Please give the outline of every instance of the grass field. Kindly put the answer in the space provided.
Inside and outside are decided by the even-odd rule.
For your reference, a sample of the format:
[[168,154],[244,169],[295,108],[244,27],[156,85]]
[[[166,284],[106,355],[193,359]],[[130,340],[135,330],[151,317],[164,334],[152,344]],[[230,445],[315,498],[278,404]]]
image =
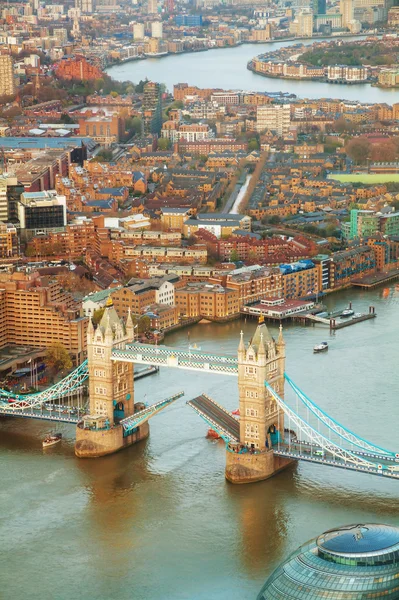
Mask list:
[[355,183],[374,184],[392,182],[399,182],[399,174],[365,174],[329,174],[327,178],[332,179],[346,183]]

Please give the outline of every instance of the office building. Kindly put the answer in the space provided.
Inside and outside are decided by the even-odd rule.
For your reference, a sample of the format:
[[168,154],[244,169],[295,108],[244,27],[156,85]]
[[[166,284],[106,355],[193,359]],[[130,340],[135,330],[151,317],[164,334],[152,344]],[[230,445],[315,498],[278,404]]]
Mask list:
[[329,598],[336,600],[357,600],[361,598],[383,598],[387,600],[397,600],[399,592],[399,527],[380,524],[355,524],[330,530],[307,542],[287,558],[269,577],[258,596],[257,600],[270,600],[294,598],[298,600],[319,600]]
[[322,15],[326,14],[326,0],[312,0],[311,6],[313,13],[313,15]]
[[18,218],[21,230],[21,234],[24,238],[34,235],[43,234],[50,230],[63,229],[66,225],[66,198],[57,194],[54,190],[39,192],[26,192],[22,193],[18,205]]

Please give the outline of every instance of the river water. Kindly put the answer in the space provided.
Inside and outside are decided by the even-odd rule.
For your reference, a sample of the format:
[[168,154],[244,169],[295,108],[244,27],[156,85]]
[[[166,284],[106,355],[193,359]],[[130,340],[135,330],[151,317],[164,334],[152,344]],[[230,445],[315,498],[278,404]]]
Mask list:
[[[204,438],[208,427],[184,402],[204,391],[230,409],[237,408],[236,378],[186,372],[163,368],[159,373],[136,383],[136,397],[152,403],[182,389],[187,394],[152,420],[150,439],[104,459],[77,460],[73,454],[74,427],[67,425],[59,426],[66,439],[59,446],[43,453],[41,442],[49,424],[8,417],[0,421],[0,506],[1,598],[7,600],[75,600],[254,600],[265,579],[278,562],[305,540],[331,527],[365,520],[399,524],[399,483],[372,476],[309,464],[298,464],[266,482],[236,487],[224,481],[224,444]],[[326,301],[329,309],[345,307],[351,299],[357,312],[365,311],[372,303],[379,317],[330,334],[322,327],[286,326],[287,371],[299,386],[331,414],[363,436],[383,446],[399,450],[398,427],[399,294],[393,287],[367,292],[352,290],[332,295]],[[199,324],[190,329],[189,339],[207,350],[235,354],[242,327],[248,340],[254,329],[255,321],[241,321],[225,324]],[[168,336],[166,344],[188,347],[187,329]],[[331,347],[326,355],[312,355],[313,345],[328,338]]]
[[[294,44],[299,41],[262,44],[246,44],[231,48],[216,49],[197,53],[190,53],[128,62],[108,69],[108,74],[119,81],[130,80],[136,83],[146,78],[150,80],[165,83],[169,90],[173,90],[173,85],[179,82],[183,82],[203,88],[239,89],[249,91],[282,92],[294,93],[301,98],[340,98],[375,103],[385,102],[391,104],[399,101],[399,90],[378,88],[367,85],[340,85],[314,81],[303,81],[266,78],[255,74],[247,69],[247,63],[256,55]],[[346,41],[360,38],[345,38]]]

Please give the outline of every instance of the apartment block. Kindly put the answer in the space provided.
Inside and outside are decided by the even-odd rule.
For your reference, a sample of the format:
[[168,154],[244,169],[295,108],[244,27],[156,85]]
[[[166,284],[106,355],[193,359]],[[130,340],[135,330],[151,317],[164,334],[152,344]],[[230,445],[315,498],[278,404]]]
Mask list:
[[175,301],[181,317],[200,317],[212,320],[222,320],[230,318],[238,314],[240,309],[239,296],[238,290],[227,288],[218,284],[198,283],[190,283],[183,287],[175,291]]
[[288,133],[290,128],[290,104],[282,104],[280,105],[272,105],[258,106],[257,111],[256,128],[258,132],[270,131],[280,136],[282,136]]
[[14,95],[15,91],[14,77],[13,70],[13,63],[11,55],[0,55],[0,96]]
[[80,364],[85,357],[86,349],[86,334],[88,319],[82,316],[80,307],[74,301],[71,295],[63,291],[57,281],[40,277],[38,273],[13,272],[15,273],[0,273],[0,311],[1,315],[0,328],[2,332],[0,336],[0,345],[5,346],[9,344],[45,348],[56,342],[61,342],[69,352],[75,364]]

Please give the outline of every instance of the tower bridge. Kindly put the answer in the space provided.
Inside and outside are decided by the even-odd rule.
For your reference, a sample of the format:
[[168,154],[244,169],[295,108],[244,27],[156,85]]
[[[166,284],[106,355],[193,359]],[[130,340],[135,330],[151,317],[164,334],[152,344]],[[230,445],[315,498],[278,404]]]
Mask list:
[[[267,479],[298,460],[395,479],[399,479],[399,454],[367,440],[341,424],[313,401],[300,388],[285,372],[285,343],[281,325],[277,341],[272,336],[261,319],[252,338],[246,345],[242,332],[239,341],[237,356],[227,356],[195,350],[141,344],[134,341],[134,328],[130,313],[124,323],[118,316],[110,300],[97,327],[90,320],[88,330],[88,358],[61,381],[42,392],[20,396],[0,389],[0,414],[76,424],[75,454],[79,457],[98,457],[113,453],[147,437],[149,433],[149,419],[184,395],[182,390],[147,407],[134,399],[134,364],[150,365],[237,377],[240,418],[236,418],[223,406],[204,393],[186,402],[226,443],[226,478],[233,483],[247,483]],[[83,383],[88,381],[89,390],[88,404],[82,401]]]

